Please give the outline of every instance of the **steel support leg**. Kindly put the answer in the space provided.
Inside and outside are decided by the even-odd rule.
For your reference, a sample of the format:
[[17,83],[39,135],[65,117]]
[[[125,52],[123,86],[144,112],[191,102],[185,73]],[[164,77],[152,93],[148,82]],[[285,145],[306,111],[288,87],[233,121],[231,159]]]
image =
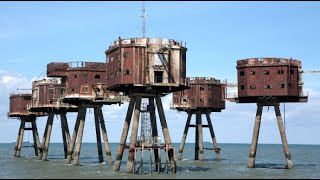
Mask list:
[[39,151],[38,160],[41,160],[43,155],[43,151],[45,144],[47,135],[49,120],[49,116],[48,116],[45,128],[44,134],[42,140],[42,142],[39,146]]
[[66,138],[66,130],[65,119],[64,121],[65,116],[63,114],[65,113],[61,113],[60,115],[61,125],[61,129],[63,142],[64,150],[64,156],[66,160],[68,153],[68,146]]

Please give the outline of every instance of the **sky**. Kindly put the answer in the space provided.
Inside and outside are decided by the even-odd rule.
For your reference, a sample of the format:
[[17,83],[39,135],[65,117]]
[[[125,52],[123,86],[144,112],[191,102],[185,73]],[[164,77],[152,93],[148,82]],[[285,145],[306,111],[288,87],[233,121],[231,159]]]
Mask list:
[[[219,79],[226,79],[230,83],[237,83],[236,61],[242,59],[256,57],[273,57],[297,59],[301,61],[303,70],[320,70],[319,52],[320,48],[320,2],[258,2],[172,1],[146,1],[146,37],[155,38],[165,38],[185,42],[188,49],[187,54],[187,77],[213,77]],[[31,88],[33,80],[45,77],[47,64],[51,62],[63,62],[82,61],[105,62],[105,56],[104,52],[113,41],[117,40],[119,36],[123,38],[142,37],[141,1],[69,2],[8,2],[0,1],[0,143],[11,143],[15,141],[17,136],[20,122],[15,119],[8,119],[7,114],[9,110],[9,94],[27,92],[16,88]],[[289,144],[320,144],[320,110],[320,84],[314,82],[320,81],[320,74],[305,74],[303,76],[303,90],[309,97],[308,103],[287,103],[280,106],[281,112],[285,120],[286,133]],[[226,109],[218,113],[211,113],[212,122],[218,143],[251,143],[256,108],[256,104],[237,104],[233,102],[226,102]],[[116,105],[104,106],[103,110],[109,142],[119,142],[123,126],[128,103],[120,106]],[[170,109],[172,95],[170,94],[162,98],[172,143],[180,143],[187,117],[186,113]],[[281,144],[281,139],[274,111],[271,107],[263,109],[259,143]],[[84,131],[83,142],[96,142],[93,110],[88,110]],[[51,142],[62,142],[60,118],[56,117],[54,121]],[[47,118],[37,118],[37,124],[41,140]],[[76,113],[71,113],[67,115],[70,132],[73,132],[76,117]],[[190,127],[186,142],[194,143],[195,129]],[[212,142],[208,129],[203,129],[204,141]],[[25,139],[32,141],[31,133],[25,133]],[[236,92],[235,87],[227,92]],[[205,116],[202,123],[206,124]],[[194,116],[191,123],[195,121]]]

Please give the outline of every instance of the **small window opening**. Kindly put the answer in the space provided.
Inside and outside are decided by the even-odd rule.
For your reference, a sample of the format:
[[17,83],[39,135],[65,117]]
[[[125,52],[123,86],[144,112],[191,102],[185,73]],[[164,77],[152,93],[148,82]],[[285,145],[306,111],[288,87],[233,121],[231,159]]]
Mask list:
[[186,100],[184,97],[183,102],[187,102],[187,98]]
[[252,75],[255,75],[255,71],[251,70],[253,71],[250,71],[251,76]]
[[95,77],[95,79],[100,79],[100,75],[98,74],[96,74]]
[[265,70],[264,73],[265,75],[269,75],[270,74],[269,70]]
[[256,86],[255,85],[251,85],[250,88],[251,90],[256,89]]
[[204,88],[202,87],[200,87],[200,90],[204,90]]
[[284,74],[284,70],[278,70],[278,74]]
[[203,100],[204,99],[200,98],[200,102],[203,102]]
[[244,71],[240,71],[240,76],[244,76]]
[[285,85],[283,84],[281,84],[281,88],[285,88]]
[[292,68],[290,71],[290,74],[294,74],[294,70]]
[[74,78],[77,78],[77,75],[74,75]]
[[267,89],[271,89],[273,87],[270,85],[265,85],[264,88]]
[[154,71],[154,82],[157,83],[162,83],[163,81],[163,72],[161,71]]
[[245,89],[245,86],[244,85],[240,85],[240,89],[243,89],[241,90]]

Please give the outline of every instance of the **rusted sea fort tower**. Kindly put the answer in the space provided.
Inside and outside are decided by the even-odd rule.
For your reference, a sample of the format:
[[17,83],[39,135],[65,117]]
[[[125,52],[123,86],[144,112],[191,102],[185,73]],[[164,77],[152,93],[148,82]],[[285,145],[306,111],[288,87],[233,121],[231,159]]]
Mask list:
[[61,92],[64,88],[61,84],[61,80],[57,78],[47,78],[45,79],[37,80],[32,82],[32,96],[31,101],[28,105],[28,111],[33,112],[45,113],[48,117],[43,137],[41,144],[38,144],[39,152],[38,159],[47,160],[48,156],[49,145],[50,141],[53,123],[54,115],[60,115],[62,135],[63,142],[64,148],[64,154],[66,159],[68,151],[68,146],[71,140],[66,116],[67,112],[77,112],[79,107],[70,104],[62,103],[61,96]]
[[255,159],[262,113],[262,111],[264,106],[272,106],[274,107],[282,142],[285,156],[287,163],[287,168],[292,168],[293,164],[289,150],[288,144],[280,111],[279,104],[283,102],[307,102],[308,97],[303,95],[302,85],[301,62],[297,60],[280,58],[249,58],[251,59],[238,60],[237,63],[238,89],[238,98],[234,99],[238,103],[257,103],[257,109],[250,152],[247,167],[251,168],[255,166]]
[[[8,117],[13,118],[15,118],[21,121],[19,130],[18,135],[14,149],[14,156],[19,157],[21,151],[24,133],[25,130],[31,130],[33,135],[33,146],[35,151],[35,155],[38,156],[38,151],[39,137],[36,122],[37,117],[40,117],[44,115],[43,113],[33,113],[28,111],[27,109],[27,105],[31,102],[32,94],[11,94],[10,97],[10,109],[8,113]],[[31,124],[31,128],[25,126],[26,122],[30,123]]]
[[[69,145],[66,163],[70,164],[73,157],[73,165],[79,165],[79,158],[81,147],[86,115],[87,108],[93,108],[94,112],[96,131],[98,152],[99,158],[99,163],[104,162],[103,157],[100,130],[101,127],[104,144],[106,154],[109,164],[112,164],[112,159],[104,120],[102,111],[102,107],[105,103],[107,105],[121,103],[121,98],[118,98],[114,92],[107,91],[105,86],[106,72],[106,64],[98,62],[72,62],[68,63],[58,62],[52,62],[47,65],[47,77],[61,77],[61,84],[63,88],[61,93],[62,101],[76,106],[78,107],[78,113],[71,140]],[[76,145],[76,149],[74,153],[75,143]]]
[[[135,38],[119,39],[106,50],[107,84],[108,89],[114,91],[123,92],[130,97],[130,101],[127,112],[115,162],[113,170],[119,171],[123,154],[125,148],[129,148],[127,167],[127,173],[135,173],[135,166],[136,162],[135,153],[137,149],[146,150],[154,150],[155,166],[156,171],[161,172],[162,170],[161,164],[160,149],[165,149],[168,162],[165,167],[168,171],[168,165],[173,172],[177,171],[174,156],[174,147],[172,146],[168,128],[161,100],[161,97],[171,92],[183,90],[187,88],[185,80],[186,76],[186,54],[187,48],[180,43],[170,39],[154,38]],[[143,142],[143,144],[137,143],[137,135],[139,123],[139,118],[141,110],[141,98],[148,98],[149,102],[150,118],[152,129],[152,133],[153,139],[157,139],[158,135],[158,130],[156,120],[154,100],[156,101],[157,107],[162,128],[163,135],[165,140],[165,145],[161,145],[155,141],[147,143]],[[126,146],[126,141],[132,116],[134,110],[134,114],[132,128],[130,139],[130,146]]]
[[[187,84],[190,88],[183,91],[178,91],[173,93],[173,100],[171,108],[180,111],[185,111],[188,115],[187,121],[185,127],[182,139],[180,146],[177,160],[181,160],[182,155],[184,147],[188,132],[189,127],[195,127],[195,160],[204,160],[203,153],[204,149],[212,149],[215,151],[217,159],[220,160],[221,158],[220,153],[220,149],[217,143],[212,124],[210,117],[210,112],[221,112],[221,110],[225,109],[225,101],[224,101],[226,81],[222,82],[214,78],[204,77],[188,77],[187,80]],[[203,141],[203,128],[205,127],[209,128],[211,136],[213,143],[213,148],[204,148]],[[202,119],[202,114],[205,114],[207,119],[208,124],[203,126]],[[190,124],[191,119],[192,115],[196,115],[196,124]]]

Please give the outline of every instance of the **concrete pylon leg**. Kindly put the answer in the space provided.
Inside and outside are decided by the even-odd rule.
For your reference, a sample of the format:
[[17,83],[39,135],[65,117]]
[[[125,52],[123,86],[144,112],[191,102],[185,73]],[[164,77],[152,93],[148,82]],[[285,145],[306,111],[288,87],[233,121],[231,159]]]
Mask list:
[[220,149],[217,143],[217,142],[213,128],[212,123],[211,121],[209,112],[207,112],[206,115],[209,128],[211,136],[213,143],[214,148],[216,155],[217,159],[220,160],[221,160]]
[[[148,98],[149,100],[149,106],[151,107],[150,116],[150,122],[152,130],[152,135],[154,142],[158,136],[157,124],[156,120],[155,107],[154,98]],[[159,165],[157,163],[159,158],[159,154],[157,149],[152,150],[154,151],[154,157],[156,164],[155,163],[156,171],[158,171]]]
[[197,114],[198,118],[197,116],[198,122],[197,127],[198,129],[199,137],[198,141],[199,140],[198,142],[199,146],[199,160],[202,161],[204,160],[203,153],[203,138],[202,123],[202,115],[200,111]]
[[155,97],[158,111],[161,124],[164,138],[165,140],[165,144],[171,146],[171,141],[169,132],[165,116],[163,108],[162,102],[160,97]]
[[36,123],[36,118],[34,118],[31,122],[32,129],[33,133],[33,139],[34,143],[35,155],[38,156],[39,154],[39,150],[38,148],[40,144],[39,136]]
[[16,157],[17,156],[17,152],[19,143],[20,137],[22,126],[22,121],[20,121],[20,124],[18,134],[16,141],[16,144],[14,148],[14,156]]
[[110,165],[112,165],[112,157],[110,147],[109,145],[107,133],[104,119],[103,115],[102,110],[101,108],[98,108],[98,112],[100,124],[100,127],[102,131],[103,141],[104,139],[104,144],[106,155],[107,158]]
[[49,122],[49,117],[48,117],[45,128],[44,134],[42,140],[42,142],[39,147],[39,151],[38,160],[41,160],[43,155],[43,150],[44,148],[47,135],[48,126]]
[[62,113],[64,114],[61,114],[61,117],[64,123],[64,128],[66,136],[67,144],[67,146],[68,148],[71,142],[71,139],[68,125],[66,115],[66,113]]
[[254,168],[255,166],[255,160],[257,147],[259,134],[260,127],[261,121],[261,119],[263,107],[262,105],[258,103],[257,106],[258,106],[257,109],[255,121],[252,140],[250,151],[249,158],[247,166],[249,168]]
[[98,153],[99,163],[102,163],[103,161],[102,147],[101,140],[101,136],[99,122],[99,118],[97,108],[94,108],[94,112],[95,124],[96,133],[97,143]]
[[79,159],[81,148],[82,141],[84,128],[85,120],[86,116],[86,112],[87,108],[86,107],[82,107],[83,110],[81,114],[79,115],[81,116],[80,120],[78,136],[77,141],[75,153],[73,164],[74,165],[79,165]]
[[54,117],[54,113],[49,113],[48,122],[47,137],[46,135],[45,143],[43,149],[43,153],[42,160],[47,160],[48,154],[49,145],[51,136],[52,128],[53,121]]
[[[156,99],[157,108],[159,113],[159,116],[163,133],[164,139],[165,139],[165,143],[167,147],[172,147],[171,142],[168,126],[167,125],[165,116],[161,99],[160,97],[156,97],[155,99]],[[174,165],[170,166],[173,167],[172,172],[175,173],[176,171],[176,162],[175,162],[173,149],[169,151],[171,152],[167,152],[169,157],[169,162]]]
[[66,138],[66,130],[64,118],[63,114],[60,114],[61,126],[62,137],[63,141],[64,151],[64,156],[66,160],[68,153],[68,146]]
[[285,131],[284,128],[282,119],[281,114],[279,107],[279,103],[276,103],[274,106],[275,112],[277,119],[277,121],[280,133],[283,146],[285,156],[287,161],[287,166],[285,167],[289,169],[293,168],[293,163],[291,159],[291,155],[290,153],[288,144]]
[[84,109],[85,108],[79,108],[77,117],[76,122],[75,124],[73,133],[71,141],[69,145],[68,151],[68,155],[66,160],[66,164],[70,164],[71,162],[74,149],[74,147],[76,140],[79,128],[79,126],[82,113],[83,115]]
[[177,159],[177,160],[181,160],[183,151],[184,149],[185,142],[187,137],[189,127],[192,115],[193,114],[189,112],[188,115],[187,121],[185,125],[184,132],[183,134],[181,143],[179,149],[179,153]]
[[20,155],[22,144],[24,133],[25,124],[25,120],[21,120],[20,130],[18,142],[16,154],[15,156],[18,157],[20,157]]
[[126,116],[122,133],[121,138],[117,152],[116,160],[114,164],[113,170],[115,171],[119,171],[120,169],[121,162],[125,145],[131,121],[131,119],[135,102],[136,101],[134,97],[131,97],[130,100]]
[[134,113],[132,128],[131,132],[130,143],[129,151],[128,155],[127,168],[127,173],[133,173],[133,163],[135,159],[134,158],[134,153],[136,145],[137,136],[139,123],[139,120],[141,108],[141,99],[143,99],[139,96],[137,97],[136,98],[136,103]]
[[199,127],[198,129],[199,120],[198,113],[196,113],[196,119],[195,134],[195,159],[193,160],[199,160]]

